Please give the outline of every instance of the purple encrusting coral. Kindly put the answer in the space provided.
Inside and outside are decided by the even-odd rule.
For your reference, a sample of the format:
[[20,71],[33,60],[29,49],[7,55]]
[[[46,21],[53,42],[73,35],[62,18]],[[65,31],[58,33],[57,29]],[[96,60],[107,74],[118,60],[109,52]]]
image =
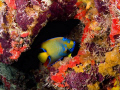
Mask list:
[[90,52],[91,54],[95,53],[95,54],[104,56],[107,51],[108,51],[106,47],[101,46],[92,42],[93,43],[86,43],[87,48]]
[[[27,25],[30,25],[33,22],[33,18],[32,17],[30,17],[24,11],[20,10],[17,11],[17,15],[16,15],[16,22],[19,24],[20,27],[25,31],[27,30]],[[19,11],[21,11],[19,12]],[[21,13],[20,13],[21,12]]]
[[86,90],[87,89],[86,84],[87,86],[90,76],[91,75],[84,73],[77,73],[74,71],[71,72],[71,73],[66,76],[66,81],[69,85],[70,87],[75,89]]
[[8,51],[11,49],[11,39],[7,39],[4,37],[2,38],[0,38],[1,45],[4,49],[3,48],[3,53],[0,58],[0,61],[5,63],[9,63],[9,62],[6,57],[9,57],[13,55]]
[[104,76],[103,78],[102,74],[98,73],[98,66],[91,66],[90,74],[91,78],[89,81],[89,83],[94,83],[98,81],[101,82],[104,80]]
[[40,14],[38,19],[37,20],[38,22],[35,26],[32,33],[33,33],[33,37],[37,35],[38,34],[40,29],[44,26],[46,21],[47,21],[48,17],[46,16],[50,14],[50,11],[48,10],[44,12],[45,13]]
[[109,8],[108,7],[109,3],[108,5],[109,0],[104,0],[106,1],[100,0],[94,0],[95,6],[98,10],[99,13],[101,13],[101,12],[105,14],[108,14],[109,12]]
[[[12,41],[8,32],[7,32],[7,29],[6,32],[4,32],[3,23],[6,24],[6,18],[5,18],[5,13],[4,12],[0,12],[0,44],[1,44],[1,46],[3,48],[3,54],[2,55],[0,55],[0,62],[3,62],[3,63],[9,63],[8,57],[10,57],[12,54],[9,51],[11,47],[11,41]],[[4,11],[4,10],[3,10]],[[5,23],[4,23],[5,22]]]
[[33,18],[34,17],[29,17],[25,11],[25,9],[29,3],[29,0],[16,0],[16,6],[17,10],[16,21],[23,30],[27,30],[27,25],[29,25],[34,21]]
[[53,19],[51,20],[56,19],[62,20],[61,19],[63,20],[64,18],[64,20],[69,19],[75,15],[76,13],[76,9],[77,9],[75,5],[77,1],[78,0],[62,0],[62,2],[58,0],[54,0],[54,1],[50,7],[51,15],[50,20]]
[[77,73],[75,71],[71,71],[68,75],[67,73],[66,79],[65,79],[69,86],[72,88],[79,90],[79,89],[82,90],[87,90],[87,85],[89,84],[93,84],[97,82],[98,80],[98,82],[102,82],[104,79],[104,77],[99,73],[98,72],[98,67],[96,66],[91,66],[91,70],[89,72],[85,72],[81,73],[83,72]]

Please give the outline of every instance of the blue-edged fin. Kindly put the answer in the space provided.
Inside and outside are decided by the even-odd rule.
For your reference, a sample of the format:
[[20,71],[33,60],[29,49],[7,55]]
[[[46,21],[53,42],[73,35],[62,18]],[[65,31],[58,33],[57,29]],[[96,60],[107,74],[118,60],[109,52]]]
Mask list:
[[51,57],[49,55],[48,58],[49,62],[47,66],[50,67],[48,66],[52,66],[50,65],[51,63]]
[[57,62],[63,59],[65,57],[63,57],[57,60],[53,63],[49,66],[52,66],[53,65]]
[[[55,63],[63,59],[65,57],[63,57],[57,60],[52,64],[50,66],[54,65]],[[67,55],[69,56],[67,57],[71,57],[71,53]]]

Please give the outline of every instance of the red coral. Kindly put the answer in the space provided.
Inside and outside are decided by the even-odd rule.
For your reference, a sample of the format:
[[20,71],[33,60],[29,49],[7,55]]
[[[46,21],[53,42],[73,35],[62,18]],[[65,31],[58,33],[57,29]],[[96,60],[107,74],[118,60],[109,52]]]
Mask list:
[[120,30],[119,19],[116,18],[112,20],[112,22],[111,29],[112,27],[111,31],[110,36],[112,42],[116,42],[115,41],[113,37],[115,35],[120,34]]
[[63,73],[68,69],[68,65],[63,65],[58,68],[59,69],[59,73]]
[[14,9],[16,9],[16,7],[15,0],[5,0],[5,1],[9,8],[10,7]]
[[65,75],[66,76],[65,72],[66,72],[68,68],[71,68],[75,66],[80,63],[80,61],[79,56],[75,56],[77,57],[74,57],[74,60],[70,60],[68,64],[64,65],[62,65],[58,68],[59,72],[52,76],[51,75],[51,79],[55,82],[60,84],[57,85],[64,87],[62,86],[69,86],[67,84],[63,85],[61,84],[64,80]]
[[119,10],[120,8],[120,1],[118,0],[117,7]]
[[12,53],[12,56],[10,56],[10,59],[18,59],[19,55],[20,57],[21,52],[16,50],[10,50],[10,53]]
[[3,54],[3,49],[1,45],[1,42],[0,44],[0,54]]
[[61,83],[64,79],[65,78],[61,75],[63,74],[58,73],[57,74],[52,76],[51,78],[53,81]]

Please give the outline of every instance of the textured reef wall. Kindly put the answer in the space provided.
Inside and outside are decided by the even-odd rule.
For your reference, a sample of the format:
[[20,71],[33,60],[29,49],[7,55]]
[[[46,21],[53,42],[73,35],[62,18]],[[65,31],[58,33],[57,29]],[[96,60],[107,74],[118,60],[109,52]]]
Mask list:
[[[53,65],[50,69],[50,75],[46,78],[46,82],[48,82],[47,88],[48,87],[53,87],[57,90],[107,90],[119,90],[120,88],[120,58],[119,56],[120,52],[119,45],[120,41],[119,37],[120,33],[119,28],[120,27],[119,23],[120,16],[119,18],[120,11],[119,4],[119,0],[77,0],[79,1],[75,4],[78,8],[76,16],[73,18],[81,20],[85,25],[81,41],[81,46],[79,50],[77,55],[71,58],[64,58],[64,60],[58,62]],[[76,26],[79,27],[79,26],[80,25]]]
[[[0,55],[1,53],[0,61],[7,64],[10,64],[17,60],[22,52],[26,51],[30,46],[36,36],[39,32],[41,28],[45,26],[48,21],[59,19],[63,19],[66,20],[73,17],[75,15],[76,11],[76,5],[75,7],[76,0],[66,1],[56,1],[58,0],[53,1],[47,0],[49,1],[35,0],[6,0],[4,1],[0,1],[0,33],[0,52],[1,50]],[[71,10],[69,9],[67,8],[71,8]]]
[[[0,1],[0,31],[0,62],[1,60],[0,67],[0,88],[10,90],[24,90],[28,89],[35,90],[119,90],[120,88],[120,29],[120,16],[119,18],[120,10],[120,1],[118,0],[58,0],[4,0]],[[33,42],[32,48],[37,45],[38,42],[41,43],[43,39],[43,41],[48,39],[48,34],[45,35],[46,32],[50,32],[54,33],[54,30],[48,31],[44,32],[45,29],[42,29],[48,21],[51,22],[54,20],[60,20],[64,21],[63,24],[68,26],[73,22],[75,23],[76,23],[70,32],[60,32],[58,36],[63,33],[64,33],[64,36],[75,41],[79,44],[77,55],[69,57],[66,57],[62,60],[55,63],[55,64],[48,68],[41,64],[33,58],[26,58],[22,57],[21,53],[26,51],[29,57],[32,51],[27,50]],[[56,36],[52,35],[49,37],[56,37],[57,35],[57,31],[55,34]],[[39,63],[37,68],[34,67],[36,66],[35,62]],[[71,19],[75,19],[72,22],[68,21]],[[56,22],[53,22],[54,25],[57,25]],[[40,42],[36,41],[40,38]],[[66,24],[65,22],[70,22],[70,23]],[[75,20],[81,20],[79,21],[74,21]],[[38,32],[39,34],[37,38]],[[6,65],[11,64],[13,65]]]

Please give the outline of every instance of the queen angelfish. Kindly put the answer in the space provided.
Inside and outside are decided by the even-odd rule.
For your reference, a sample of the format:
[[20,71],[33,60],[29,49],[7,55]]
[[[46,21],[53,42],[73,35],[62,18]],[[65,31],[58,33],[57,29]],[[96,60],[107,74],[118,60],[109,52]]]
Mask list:
[[54,63],[58,60],[68,55],[73,52],[75,45],[75,41],[73,41],[64,37],[55,37],[57,38],[53,38],[46,41],[41,44],[41,48],[39,49],[42,49],[43,52],[40,52],[38,55],[38,59],[43,63],[44,63],[48,60],[49,60],[49,64],[47,65],[50,65]]

